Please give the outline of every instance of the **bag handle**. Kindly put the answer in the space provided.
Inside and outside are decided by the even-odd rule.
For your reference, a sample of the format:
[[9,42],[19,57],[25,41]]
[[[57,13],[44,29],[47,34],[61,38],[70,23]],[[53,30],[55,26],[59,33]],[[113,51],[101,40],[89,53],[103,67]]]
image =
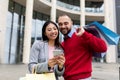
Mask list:
[[33,67],[32,70],[32,74],[37,74],[35,68],[36,66],[37,68],[37,65]]

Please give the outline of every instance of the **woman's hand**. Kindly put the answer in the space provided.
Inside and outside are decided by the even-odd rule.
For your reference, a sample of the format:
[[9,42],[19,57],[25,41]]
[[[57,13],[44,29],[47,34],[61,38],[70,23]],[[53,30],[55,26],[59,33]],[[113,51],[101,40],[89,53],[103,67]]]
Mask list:
[[52,68],[57,64],[57,62],[55,58],[51,58],[53,59],[49,59],[48,62],[48,66]]
[[56,60],[59,68],[60,70],[63,69],[63,66],[65,62],[65,58],[63,54],[60,55],[55,57]]

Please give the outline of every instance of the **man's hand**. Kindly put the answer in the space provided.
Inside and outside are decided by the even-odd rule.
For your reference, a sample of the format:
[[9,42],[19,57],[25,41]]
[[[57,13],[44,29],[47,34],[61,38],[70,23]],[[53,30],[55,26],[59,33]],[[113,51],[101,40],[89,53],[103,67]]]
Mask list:
[[76,34],[77,36],[81,36],[85,31],[83,27],[81,26],[82,27],[78,27],[76,30]]

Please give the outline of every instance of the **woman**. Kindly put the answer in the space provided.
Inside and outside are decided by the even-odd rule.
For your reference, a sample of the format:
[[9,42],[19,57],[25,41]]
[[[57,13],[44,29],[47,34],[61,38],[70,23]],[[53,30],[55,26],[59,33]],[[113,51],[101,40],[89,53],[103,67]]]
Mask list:
[[58,80],[58,76],[61,76],[63,74],[64,70],[64,66],[63,66],[65,62],[65,59],[63,55],[63,52],[60,54],[62,55],[56,56],[53,55],[53,50],[59,49],[63,51],[60,44],[59,41],[59,32],[58,27],[55,23],[51,21],[47,21],[43,26],[42,31],[42,35],[43,41],[35,41],[32,47],[30,55],[29,63],[28,68],[29,66],[29,71],[32,72],[33,67],[37,73],[50,72],[54,72],[56,77],[56,80]]

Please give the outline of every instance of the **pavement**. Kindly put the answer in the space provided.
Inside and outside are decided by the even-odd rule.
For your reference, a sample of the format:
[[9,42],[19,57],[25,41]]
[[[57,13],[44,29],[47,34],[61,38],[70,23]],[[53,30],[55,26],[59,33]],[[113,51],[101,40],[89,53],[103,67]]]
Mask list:
[[[109,63],[99,63],[93,62],[93,69],[92,76],[92,80],[120,80],[119,77],[120,73],[119,75],[119,70],[120,64],[118,63],[114,63],[116,64],[112,63],[108,64]],[[29,73],[27,67],[27,65],[25,64],[0,64],[0,80],[18,80],[21,78],[19,77],[24,77],[26,73]],[[60,80],[64,80],[63,77],[60,77]]]

